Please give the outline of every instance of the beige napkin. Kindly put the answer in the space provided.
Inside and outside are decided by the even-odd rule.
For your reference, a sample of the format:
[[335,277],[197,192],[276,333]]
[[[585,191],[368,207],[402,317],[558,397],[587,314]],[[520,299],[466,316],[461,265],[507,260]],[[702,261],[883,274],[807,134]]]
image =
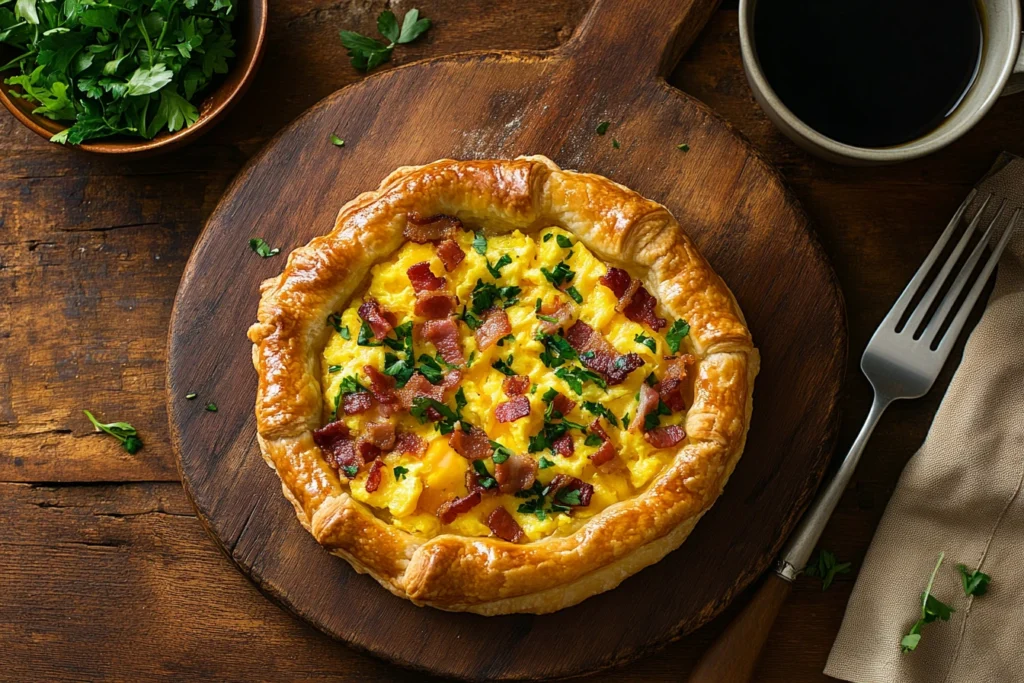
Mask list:
[[[924,443],[905,468],[864,561],[824,673],[856,683],[896,682],[977,683],[1024,681],[1024,387],[1024,226],[1018,226],[999,264],[996,285],[981,321],[971,334],[962,359]],[[920,596],[941,550],[947,555],[934,584],[933,595],[956,609],[950,621],[925,625],[917,651],[901,654],[899,641],[920,615]],[[992,191],[1024,204],[1024,160],[1005,153],[978,187],[981,192]],[[958,562],[992,576],[987,594],[966,598],[956,568]]]

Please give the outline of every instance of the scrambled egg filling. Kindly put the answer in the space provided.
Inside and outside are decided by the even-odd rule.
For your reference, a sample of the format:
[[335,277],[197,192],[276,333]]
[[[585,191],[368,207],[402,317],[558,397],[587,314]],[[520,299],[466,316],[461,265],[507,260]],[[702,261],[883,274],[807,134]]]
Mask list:
[[[635,414],[639,389],[651,373],[660,379],[671,352],[663,335],[616,312],[617,297],[598,281],[609,269],[573,236],[560,228],[548,228],[532,235],[515,232],[485,239],[463,230],[456,239],[467,256],[452,272],[446,272],[433,244],[406,243],[389,260],[373,267],[367,290],[331,321],[335,325],[322,357],[323,385],[328,414],[347,377],[369,386],[363,366],[383,368],[388,347],[359,345],[361,321],[356,310],[365,298],[373,297],[401,323],[424,321],[413,313],[416,297],[406,271],[412,265],[426,261],[435,275],[447,278],[449,290],[458,296],[460,313],[478,282],[519,287],[518,302],[506,308],[514,337],[480,352],[472,331],[461,321],[459,327],[464,356],[468,359],[460,386],[467,401],[461,416],[514,453],[528,454],[530,438],[543,430],[546,405],[542,397],[550,387],[578,403],[565,419],[587,426],[598,416],[585,407],[602,406],[618,419],[616,427],[606,417],[601,421],[617,451],[618,467],[596,469],[588,459],[599,446],[586,444],[586,434],[572,428],[575,451],[569,458],[546,450],[530,454],[541,462],[536,479],[544,486],[557,474],[567,474],[591,484],[595,490],[588,506],[572,508],[572,513],[532,510],[523,496],[488,493],[480,504],[457,516],[451,524],[442,525],[435,512],[441,503],[467,493],[466,472],[474,465],[454,451],[433,425],[404,412],[394,418],[398,429],[413,432],[428,443],[423,455],[385,454],[381,483],[373,493],[366,491],[367,467],[348,482],[352,496],[401,529],[427,536],[450,532],[473,537],[492,535],[485,520],[496,507],[504,506],[531,540],[574,529],[583,520],[645,488],[671,460],[678,449],[654,449],[641,434],[627,431],[630,415]],[[537,316],[538,298],[545,309],[571,297],[583,299],[576,306],[576,316],[601,333],[620,354],[638,353],[646,363],[619,385],[604,387],[585,380],[579,393],[540,360],[545,345],[535,337],[541,322]],[[495,407],[509,398],[501,388],[505,375],[493,366],[500,361],[529,380],[530,415],[510,423],[497,422]],[[573,292],[559,291],[541,270],[552,272],[562,263],[571,268]],[[374,418],[374,412],[346,416],[339,410],[339,416],[356,436]],[[431,343],[416,339],[415,356],[438,354]],[[660,417],[661,426],[683,423],[685,411]],[[495,466],[489,459],[481,461],[492,474]],[[496,265],[508,258],[510,262],[496,270]],[[446,403],[454,406],[450,391]]]

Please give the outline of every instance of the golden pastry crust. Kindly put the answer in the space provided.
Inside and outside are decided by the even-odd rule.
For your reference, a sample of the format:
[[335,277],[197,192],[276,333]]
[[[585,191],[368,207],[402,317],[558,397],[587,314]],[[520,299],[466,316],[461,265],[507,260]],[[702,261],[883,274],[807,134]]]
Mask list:
[[[257,323],[248,330],[259,380],[256,411],[260,448],[268,464],[276,470],[303,526],[329,551],[345,559],[359,572],[368,573],[394,594],[437,608],[486,614],[545,613],[567,607],[608,589],[677,548],[717,498],[741,455],[749,425],[758,355],[736,301],[666,208],[600,176],[564,171],[542,155],[511,160],[443,161],[395,170],[376,191],[361,194],[341,209],[333,231],[292,252],[282,274],[263,283]],[[596,256],[637,276],[667,311],[688,321],[696,363],[693,403],[684,422],[688,437],[668,467],[640,494],[609,506],[570,533],[516,545],[499,539],[442,534],[426,540],[378,519],[366,505],[353,499],[314,443],[311,431],[321,426],[324,402],[318,361],[329,331],[326,319],[358,293],[372,266],[390,257],[404,242],[403,231],[408,213],[452,215],[491,234],[534,230],[554,224],[575,234]]]

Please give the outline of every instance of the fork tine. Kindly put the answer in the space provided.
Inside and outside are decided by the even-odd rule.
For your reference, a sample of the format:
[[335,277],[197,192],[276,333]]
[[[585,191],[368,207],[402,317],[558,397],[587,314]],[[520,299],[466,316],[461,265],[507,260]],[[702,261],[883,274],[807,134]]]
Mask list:
[[[947,356],[964,325],[967,317],[969,315],[997,264],[1021,216],[1022,208],[1017,208],[978,277],[945,333],[936,349],[943,359]],[[930,330],[934,324],[936,336],[941,330],[941,322],[948,314],[956,299],[952,288],[943,306],[929,325]],[[954,286],[959,293],[978,260],[974,258],[974,263],[966,265]],[[988,241],[984,239],[975,250],[979,257]],[[927,339],[929,346],[933,345],[936,340]],[[925,337],[929,336],[926,329]],[[964,283],[959,282],[962,277]]]
[[[944,263],[940,271],[917,304],[915,309],[902,330],[908,332],[913,336],[921,325],[927,313],[931,308],[950,273],[969,243],[976,229],[981,217],[993,195],[989,194],[973,217],[957,244]],[[1005,199],[998,210],[1001,212],[1005,203]]]
[[[908,307],[915,294],[921,286],[927,275],[936,262],[957,228],[964,213],[977,195],[977,190],[973,188],[966,198],[957,210],[934,247],[892,307],[878,329],[886,328],[894,330],[900,319]],[[990,194],[985,200],[986,204],[991,197]]]

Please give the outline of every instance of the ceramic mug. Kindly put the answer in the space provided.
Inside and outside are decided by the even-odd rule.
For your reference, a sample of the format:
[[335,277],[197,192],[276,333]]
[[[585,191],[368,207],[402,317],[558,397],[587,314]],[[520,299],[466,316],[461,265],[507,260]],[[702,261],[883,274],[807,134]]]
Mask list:
[[877,148],[859,147],[838,142],[812,129],[784,105],[767,82],[756,55],[753,27],[756,0],[739,0],[739,27],[742,58],[748,81],[759,104],[776,126],[803,149],[827,160],[839,163],[861,165],[893,163],[918,158],[941,149],[963,135],[983,117],[1001,95],[1024,90],[1024,55],[1021,51],[1022,18],[1019,0],[981,0],[983,33],[982,58],[975,81],[958,107],[935,129],[921,137],[899,145]]

